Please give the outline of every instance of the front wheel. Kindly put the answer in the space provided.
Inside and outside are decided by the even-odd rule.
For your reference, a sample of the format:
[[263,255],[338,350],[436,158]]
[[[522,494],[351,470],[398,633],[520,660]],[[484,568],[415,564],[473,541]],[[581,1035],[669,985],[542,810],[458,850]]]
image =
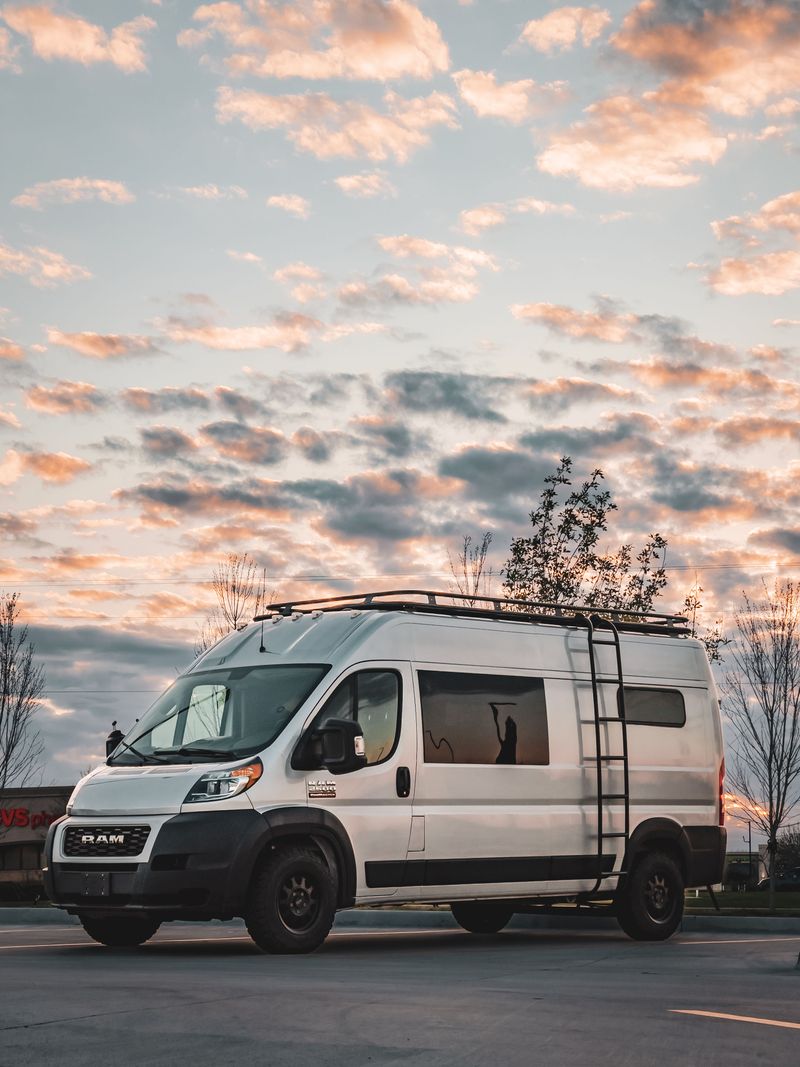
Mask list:
[[124,916],[118,916],[97,918],[89,917],[81,917],[80,921],[87,934],[96,941],[109,947],[135,947],[147,942],[157,931],[161,923],[146,916]]
[[314,850],[304,847],[288,847],[267,857],[257,869],[250,889],[245,917],[247,930],[254,941],[263,951],[280,954],[307,953],[313,951],[323,943],[333,923],[337,901],[336,882],[324,859]]
[[479,934],[494,934],[501,930],[507,925],[514,913],[513,907],[501,901],[488,900],[490,901],[470,901],[454,902],[450,904],[452,914],[456,921],[461,927],[469,932]]
[[682,918],[684,902],[684,884],[680,868],[673,858],[665,853],[654,852],[645,855],[637,861],[618,897],[617,908],[617,919],[623,931],[632,938],[639,940],[666,940],[678,929]]

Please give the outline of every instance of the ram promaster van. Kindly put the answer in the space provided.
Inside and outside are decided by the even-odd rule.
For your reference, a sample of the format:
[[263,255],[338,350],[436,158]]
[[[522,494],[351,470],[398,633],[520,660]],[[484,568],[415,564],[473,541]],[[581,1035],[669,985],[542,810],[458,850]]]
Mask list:
[[124,738],[113,737],[106,763],[81,780],[47,841],[45,883],[51,902],[79,917],[89,936],[109,946],[142,944],[167,920],[243,917],[254,941],[267,952],[311,952],[324,941],[338,909],[360,905],[417,902],[449,903],[457,923],[476,934],[497,933],[515,914],[553,903],[611,905],[624,932],[637,939],[665,940],[681,923],[684,888],[719,882],[725,855],[722,796],[724,765],[718,699],[703,646],[679,616],[607,612],[406,590],[273,605],[268,614],[209,649],[160,697]]

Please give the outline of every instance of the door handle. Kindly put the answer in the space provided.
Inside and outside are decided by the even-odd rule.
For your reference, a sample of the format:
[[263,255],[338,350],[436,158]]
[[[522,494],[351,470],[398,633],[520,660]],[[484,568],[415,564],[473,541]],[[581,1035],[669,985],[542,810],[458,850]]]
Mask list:
[[407,766],[402,766],[397,768],[396,777],[396,792],[398,797],[405,798],[410,795],[411,787],[411,775],[410,770]]

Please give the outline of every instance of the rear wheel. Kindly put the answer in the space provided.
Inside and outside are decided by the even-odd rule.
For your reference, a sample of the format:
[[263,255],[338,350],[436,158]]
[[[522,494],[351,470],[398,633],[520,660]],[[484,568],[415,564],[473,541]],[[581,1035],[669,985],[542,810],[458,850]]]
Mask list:
[[479,934],[494,934],[503,929],[509,922],[514,912],[512,906],[501,901],[470,901],[454,902],[450,904],[452,914],[456,921],[461,927],[469,932]]
[[670,937],[679,926],[683,915],[684,895],[684,882],[679,866],[670,855],[660,852],[654,852],[645,855],[637,861],[618,898],[617,915],[619,925],[629,937],[639,940],[664,940]]
[[88,935],[96,941],[109,947],[133,947],[141,945],[151,938],[158,930],[161,923],[146,916],[131,916],[125,915],[109,917],[81,917],[81,922]]
[[256,944],[266,952],[283,954],[312,952],[322,944],[331,928],[335,916],[337,899],[336,883],[333,875],[323,858],[311,848],[290,847],[271,855],[256,870],[250,890],[245,917],[248,932]]

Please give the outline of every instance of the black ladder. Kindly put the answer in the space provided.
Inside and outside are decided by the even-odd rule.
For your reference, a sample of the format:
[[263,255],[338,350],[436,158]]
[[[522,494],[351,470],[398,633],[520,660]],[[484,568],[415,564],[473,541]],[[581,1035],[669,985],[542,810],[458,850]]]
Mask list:
[[[624,875],[623,869],[604,872],[604,845],[611,840],[615,841],[614,854],[617,850],[616,845],[621,839],[623,844],[622,857],[626,855],[630,833],[630,802],[628,744],[620,634],[614,621],[594,613],[582,619],[587,628],[589,658],[594,718],[595,755],[584,757],[596,765],[597,799],[597,880],[589,895],[596,893],[605,879]],[[610,831],[605,828],[605,805],[612,801],[624,801],[624,831]],[[614,676],[599,675],[595,649],[600,645],[611,646],[615,648],[616,672]],[[602,715],[599,691],[600,685],[613,685],[617,687],[618,715]],[[606,791],[604,767],[620,765],[623,773],[623,793],[614,793]],[[619,751],[610,753],[603,750],[604,724],[617,724],[621,730],[618,739]],[[611,632],[611,639],[597,639],[598,630]]]

